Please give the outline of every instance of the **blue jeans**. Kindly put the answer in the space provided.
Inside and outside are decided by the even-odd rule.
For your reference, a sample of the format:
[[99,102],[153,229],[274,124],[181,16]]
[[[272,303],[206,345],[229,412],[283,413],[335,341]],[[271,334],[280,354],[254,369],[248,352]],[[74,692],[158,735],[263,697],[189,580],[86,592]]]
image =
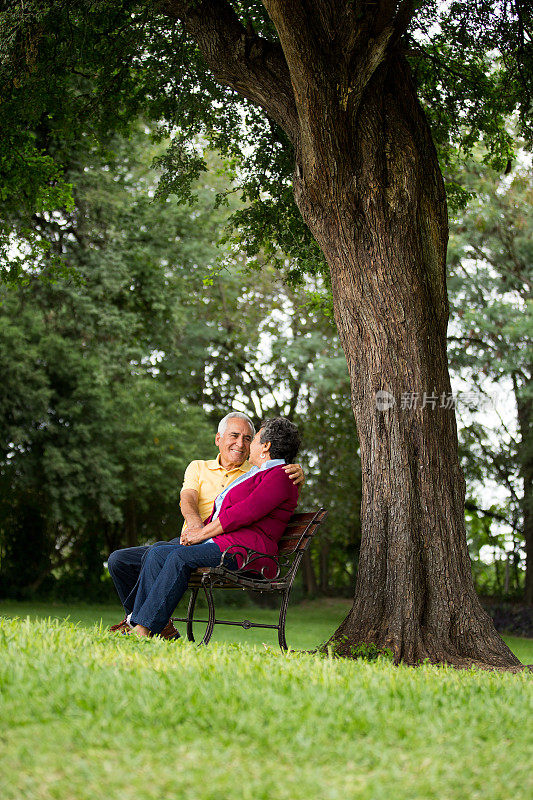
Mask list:
[[[179,544],[179,540],[175,539],[170,542],[157,544],[150,547],[130,548],[112,553],[108,561],[108,566],[121,600],[126,610],[132,609],[131,624],[143,625],[155,634],[163,630],[176,606],[186,590],[191,572],[198,567],[211,567],[219,565],[221,560],[221,549],[213,542],[208,542],[186,546]],[[136,572],[138,577],[132,583]]]
[[[121,602],[126,612],[130,613],[133,608],[141,570],[147,553],[151,547],[147,545],[137,547],[125,548],[112,552],[108,559],[108,568]],[[160,541],[155,545],[172,544],[179,544],[179,539],[175,538],[167,542]]]

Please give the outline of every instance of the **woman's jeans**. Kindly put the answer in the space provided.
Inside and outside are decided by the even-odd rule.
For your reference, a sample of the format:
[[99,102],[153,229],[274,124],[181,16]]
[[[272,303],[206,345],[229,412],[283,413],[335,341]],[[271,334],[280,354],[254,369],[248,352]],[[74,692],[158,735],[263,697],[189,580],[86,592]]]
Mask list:
[[198,567],[210,567],[219,566],[221,559],[221,549],[213,542],[207,542],[194,545],[180,545],[178,538],[167,542],[160,542],[150,546],[123,549],[112,553],[108,560],[108,567],[121,601],[126,611],[132,611],[130,623],[143,625],[156,635],[166,626],[172,613],[186,590],[191,572]]

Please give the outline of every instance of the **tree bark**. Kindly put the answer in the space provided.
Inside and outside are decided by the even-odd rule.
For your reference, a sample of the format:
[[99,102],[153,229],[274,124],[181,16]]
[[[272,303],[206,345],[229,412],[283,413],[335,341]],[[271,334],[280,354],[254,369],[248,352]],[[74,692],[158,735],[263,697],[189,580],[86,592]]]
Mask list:
[[[165,12],[180,19],[198,44],[216,78],[262,107],[286,132],[295,148],[294,194],[303,217],[324,252],[330,269],[336,321],[349,369],[362,461],[362,540],[354,606],[331,640],[339,654],[349,656],[355,643],[368,641],[393,650],[396,660],[415,664],[422,659],[464,665],[476,662],[502,667],[520,664],[498,635],[475,595],[467,550],[464,514],[465,483],[459,465],[454,411],[439,404],[451,394],[446,355],[447,302],[445,269],[447,218],[444,187],[427,122],[417,101],[407,62],[397,47],[415,5],[411,0],[396,3],[380,0],[371,4],[313,0],[262,0],[278,34],[279,43],[267,45],[241,24],[225,0],[167,0]],[[401,397],[419,395],[416,407],[403,410]]]

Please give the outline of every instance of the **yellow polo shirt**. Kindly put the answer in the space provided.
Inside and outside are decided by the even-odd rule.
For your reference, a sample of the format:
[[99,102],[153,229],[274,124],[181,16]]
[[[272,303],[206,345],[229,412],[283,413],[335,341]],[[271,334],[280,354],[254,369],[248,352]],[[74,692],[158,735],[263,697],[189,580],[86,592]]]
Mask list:
[[[233,481],[247,472],[251,466],[247,460],[241,466],[227,470],[220,464],[220,453],[215,460],[205,461],[200,460],[191,462],[186,469],[182,489],[191,489],[198,492],[198,502],[200,517],[205,521],[212,511],[214,501],[217,495]],[[184,524],[183,529],[187,526]]]

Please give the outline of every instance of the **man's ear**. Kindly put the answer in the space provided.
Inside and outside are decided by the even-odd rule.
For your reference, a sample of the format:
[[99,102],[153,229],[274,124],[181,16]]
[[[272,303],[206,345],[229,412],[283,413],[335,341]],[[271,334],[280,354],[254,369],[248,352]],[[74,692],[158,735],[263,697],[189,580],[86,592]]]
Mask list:
[[218,446],[221,438],[221,436],[219,432],[217,432],[215,436],[214,442],[216,446]]

